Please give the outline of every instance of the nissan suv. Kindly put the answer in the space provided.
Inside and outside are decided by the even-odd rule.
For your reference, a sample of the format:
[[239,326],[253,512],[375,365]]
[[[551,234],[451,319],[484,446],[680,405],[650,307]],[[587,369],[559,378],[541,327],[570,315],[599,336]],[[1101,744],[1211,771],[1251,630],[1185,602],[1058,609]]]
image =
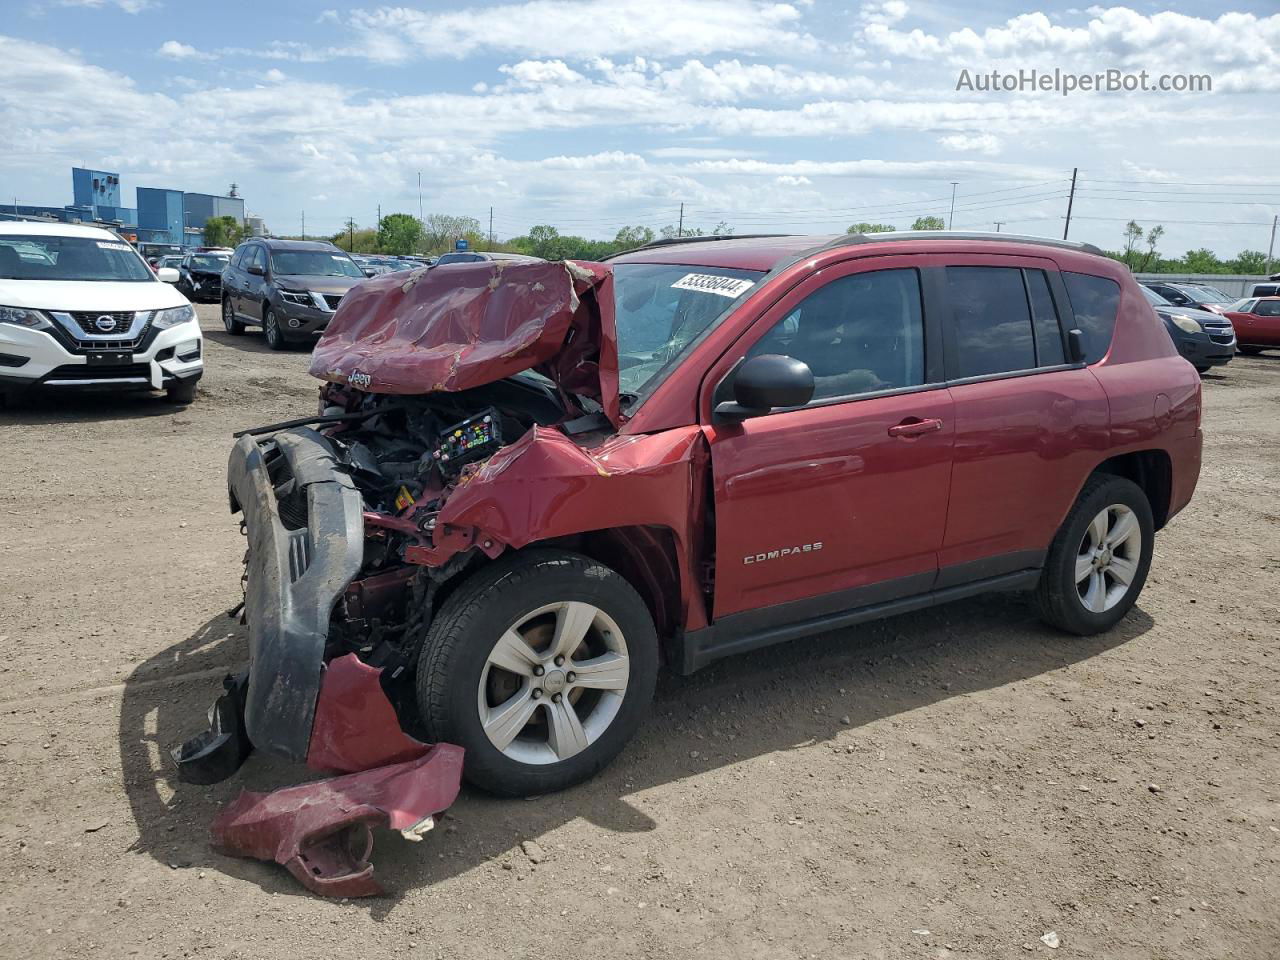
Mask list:
[[0,221],[0,395],[18,394],[35,387],[52,391],[83,390],[164,391],[173,403],[190,404],[203,371],[203,339],[194,308],[175,287],[178,271],[165,266],[154,272],[133,247],[116,234],[102,228],[46,222]]
[[324,382],[318,412],[308,425],[280,424],[248,431],[231,449],[228,487],[248,540],[244,599],[249,663],[214,706],[212,727],[174,751],[183,777],[201,783],[229,775],[254,746],[323,769],[355,772],[413,756],[410,737],[463,746],[468,780],[500,795],[538,795],[587,778],[614,758],[643,721],[660,667],[687,674],[730,655],[990,591],[1026,590],[1047,623],[1078,636],[1109,631],[1133,608],[1148,575],[1156,535],[1192,498],[1201,462],[1201,380],[1172,344],[1128,270],[1087,245],[1029,238],[930,231],[829,237],[742,237],[654,243],[604,262],[480,262],[375,278],[350,291],[314,350],[310,373]]
[[239,245],[222,275],[221,288],[222,319],[227,333],[241,335],[247,325],[260,326],[270,349],[282,350],[295,343],[311,343],[324,331],[343,297],[353,286],[365,279],[365,274],[345,251],[328,242],[305,241],[253,238]]

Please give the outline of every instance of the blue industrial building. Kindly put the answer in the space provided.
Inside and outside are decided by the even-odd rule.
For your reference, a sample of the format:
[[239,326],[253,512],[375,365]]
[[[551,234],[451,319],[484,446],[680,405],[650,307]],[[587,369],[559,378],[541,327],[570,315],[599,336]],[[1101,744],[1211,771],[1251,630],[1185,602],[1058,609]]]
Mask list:
[[84,222],[112,227],[126,235],[133,235],[139,244],[162,244],[182,246],[196,246],[202,243],[204,224],[212,217],[231,216],[243,225],[245,218],[244,200],[240,198],[149,187],[137,187],[137,207],[131,208],[122,206],[120,175],[114,172],[72,167],[73,203],[65,206],[14,204],[0,206],[0,216],[53,218],[67,222]]

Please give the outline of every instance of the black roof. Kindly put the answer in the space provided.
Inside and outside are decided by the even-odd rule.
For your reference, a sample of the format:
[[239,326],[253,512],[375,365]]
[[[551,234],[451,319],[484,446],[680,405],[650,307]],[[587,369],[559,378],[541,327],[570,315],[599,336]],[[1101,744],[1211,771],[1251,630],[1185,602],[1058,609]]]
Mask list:
[[331,242],[325,241],[298,240],[264,237],[254,237],[244,242],[255,242],[265,244],[270,250],[317,251],[330,252],[334,251],[345,252]]

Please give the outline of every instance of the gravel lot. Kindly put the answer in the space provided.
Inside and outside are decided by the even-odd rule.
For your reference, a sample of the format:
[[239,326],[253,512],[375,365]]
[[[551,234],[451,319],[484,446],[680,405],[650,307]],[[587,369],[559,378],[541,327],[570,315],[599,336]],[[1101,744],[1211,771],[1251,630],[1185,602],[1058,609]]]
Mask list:
[[242,540],[228,511],[223,475],[232,430],[315,411],[305,352],[270,354],[257,334],[231,339],[203,306],[209,366],[196,403],[183,410],[146,398],[40,400],[1,412],[0,697],[0,957],[635,957],[902,958],[1043,956],[1273,958],[1280,954],[1280,697],[1280,354],[1239,358],[1206,381],[1206,464],[1195,501],[1159,538],[1151,578],[1136,610],[1111,635],[1080,641],[1042,628],[1020,596],[986,597],[723,662],[690,679],[664,678],[652,719],[617,763],[593,783],[533,801],[500,801],[469,791],[420,846],[379,835],[374,863],[393,897],[330,903],[309,896],[279,867],[213,855],[205,839],[212,813],[245,785],[261,788],[296,782],[304,772],[257,756],[232,781],[207,789],[177,784],[161,756],[200,725],[222,675],[244,657],[243,630],[223,614],[238,601]]

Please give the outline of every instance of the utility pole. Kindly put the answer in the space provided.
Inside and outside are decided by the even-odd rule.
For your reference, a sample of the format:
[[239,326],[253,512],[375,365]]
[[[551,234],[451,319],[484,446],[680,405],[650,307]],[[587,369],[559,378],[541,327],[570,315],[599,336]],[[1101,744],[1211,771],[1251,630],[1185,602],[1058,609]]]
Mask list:
[[952,227],[955,206],[956,192],[958,182],[951,182],[952,192],[950,210],[947,222],[947,228],[949,231]]
[[1004,221],[996,221],[995,223],[996,231],[997,233],[1001,232],[1001,228]]
[[1280,221],[1280,214],[1273,217],[1273,222],[1271,232],[1265,269],[1264,271],[1269,278],[1271,271],[1276,234],[1277,230],[1277,222]]
[[349,244],[348,251],[350,252],[354,251],[354,220],[350,216],[347,223],[349,234]]
[[680,203],[679,222],[677,234],[678,238],[683,236],[683,220],[684,202]]
[[493,207],[490,205],[489,212],[489,245],[491,249],[494,244],[493,211]]
[[380,245],[381,223],[381,206],[379,202],[377,206],[377,224],[375,238],[375,246],[380,253],[381,251]]
[[1064,227],[1063,239],[1066,240],[1068,235],[1077,180],[1078,168],[1073,168],[1073,171],[1067,209],[1066,220]]
[[420,170],[417,175],[418,179],[419,209],[420,207],[419,219],[422,223],[424,216],[422,194],[422,176]]
[[306,239],[305,218],[305,210],[303,210],[301,216],[302,229],[301,231],[303,241]]

